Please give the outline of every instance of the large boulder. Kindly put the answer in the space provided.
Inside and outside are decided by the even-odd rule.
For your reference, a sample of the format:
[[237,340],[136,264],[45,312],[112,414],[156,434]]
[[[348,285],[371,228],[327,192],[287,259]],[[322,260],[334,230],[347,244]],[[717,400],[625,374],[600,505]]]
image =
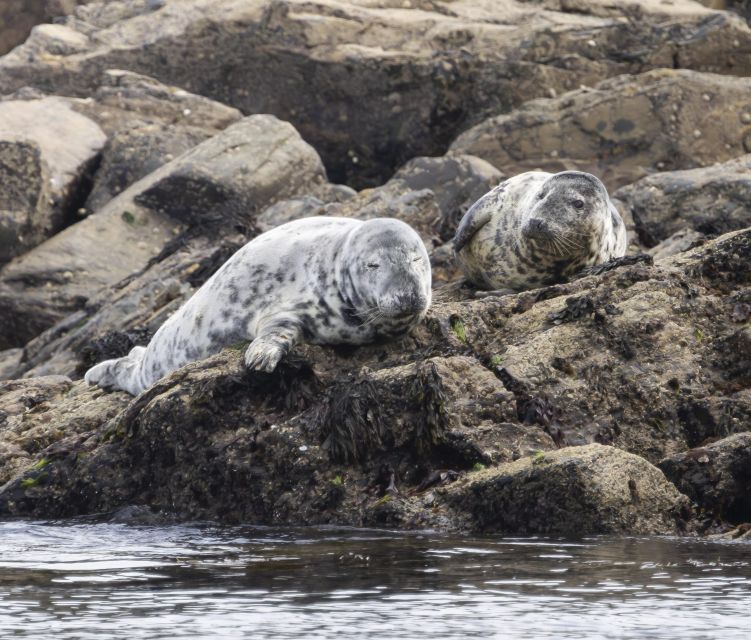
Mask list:
[[642,0],[621,6],[599,2],[577,3],[575,12],[557,3],[467,1],[410,3],[321,0],[258,0],[220,3],[213,0],[166,0],[162,2],[113,0],[81,6],[64,24],[37,27],[26,43],[0,60],[0,93],[9,93],[27,85],[71,95],[90,96],[105,69],[113,67],[143,73],[241,109],[244,113],[272,113],[291,123],[321,152],[333,180],[361,186],[380,184],[399,166],[413,156],[441,154],[458,132],[490,115],[505,112],[533,98],[557,94],[616,75],[666,67],[687,68],[734,75],[749,75],[751,29],[738,15],[708,10],[689,0],[674,0],[671,5]]
[[669,479],[686,495],[698,505],[706,516],[733,523],[751,523],[751,432],[744,432],[675,455],[661,461],[658,465]]
[[[247,373],[242,362],[243,343],[180,369],[133,399],[115,417],[103,403],[101,420],[87,423],[86,436],[53,444],[13,470],[0,493],[0,515],[53,517],[96,513],[139,503],[183,517],[275,524],[337,524],[558,533],[605,532],[678,532],[686,503],[651,464],[713,438],[746,429],[751,417],[751,345],[742,315],[750,286],[751,229],[726,235],[656,264],[630,257],[566,284],[508,296],[479,298],[458,283],[438,290],[426,321],[401,339],[353,348],[300,345],[273,374]],[[40,410],[39,420],[54,426],[74,407],[55,401]],[[176,275],[189,258],[187,253],[172,263]],[[93,408],[110,395],[85,396]],[[165,317],[171,302],[154,309]],[[77,382],[67,396],[84,392]]]
[[751,80],[689,71],[663,69],[632,76],[623,76],[601,82],[593,88],[583,88],[553,99],[533,101],[506,115],[490,118],[461,135],[451,146],[452,152],[480,156],[508,175],[538,168],[549,171],[576,169],[591,172],[601,177],[611,190],[630,183],[651,173],[704,166],[734,158],[751,151],[751,110],[749,106]]
[[[649,248],[687,228],[696,231],[704,237],[715,237],[727,232],[751,226],[751,154],[704,168],[659,173],[649,176],[618,190],[614,195],[629,209],[640,242]],[[751,104],[745,115],[751,125]]]
[[168,241],[187,228],[199,228],[208,232],[234,233],[237,228],[253,229],[255,215],[264,207],[278,200],[311,190],[325,181],[325,172],[317,153],[303,141],[292,126],[273,117],[260,115],[246,118],[180,156],[128,188],[97,213],[70,227],[9,264],[0,273],[0,348],[20,346],[68,314],[83,308],[89,298],[101,288],[115,283],[143,267],[164,248]]
[[477,473],[446,491],[459,511],[468,513],[472,526],[480,530],[509,535],[552,535],[573,537],[601,534],[674,534],[683,530],[690,515],[689,502],[665,477],[661,471],[642,458],[611,447],[593,444],[581,447],[571,447],[547,453],[541,453]]
[[74,111],[65,100],[53,98],[26,101],[14,100],[0,102],[0,265],[38,244],[75,220],[75,211],[81,204],[81,192],[89,181],[100,151],[106,140],[105,134],[94,121]]
[[93,213],[132,184],[193,147],[222,131],[242,118],[242,114],[237,110],[214,101],[162,83],[148,77],[120,70],[109,70],[104,73],[99,87],[91,100],[82,101],[70,100],[71,106],[99,123],[108,136],[108,141],[101,153],[102,161],[96,172],[91,189],[82,208],[82,213]]

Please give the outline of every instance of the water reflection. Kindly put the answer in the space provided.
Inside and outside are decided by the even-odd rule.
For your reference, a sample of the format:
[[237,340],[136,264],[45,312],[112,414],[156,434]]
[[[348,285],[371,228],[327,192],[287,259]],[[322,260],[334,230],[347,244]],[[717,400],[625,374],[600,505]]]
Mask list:
[[0,637],[111,638],[453,638],[476,637],[521,638],[747,638],[751,605],[751,545],[660,539],[588,539],[578,542],[526,539],[454,538],[423,533],[407,535],[388,532],[296,529],[223,528],[208,526],[141,527],[100,524],[58,525],[14,522],[0,524]]

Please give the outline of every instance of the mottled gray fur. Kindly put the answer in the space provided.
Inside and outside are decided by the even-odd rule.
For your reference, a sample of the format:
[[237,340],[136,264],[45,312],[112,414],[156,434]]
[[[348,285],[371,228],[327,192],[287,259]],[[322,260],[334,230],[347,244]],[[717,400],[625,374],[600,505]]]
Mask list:
[[86,383],[123,390],[135,395],[183,364],[206,357],[225,346],[247,339],[252,340],[245,354],[245,362],[250,369],[271,371],[299,339],[326,344],[365,344],[380,336],[394,336],[408,331],[424,317],[431,300],[431,274],[428,254],[418,234],[409,225],[394,219],[380,218],[366,221],[329,217],[312,217],[290,222],[260,235],[240,249],[158,330],[147,347],[136,347],[125,357],[99,363],[85,374]]
[[518,175],[503,182],[475,203],[460,222],[454,241],[454,247],[458,261],[467,279],[479,288],[523,290],[565,281],[583,268],[626,255],[627,237],[625,226],[601,181],[593,175],[584,172],[568,171],[555,174],[532,171]]

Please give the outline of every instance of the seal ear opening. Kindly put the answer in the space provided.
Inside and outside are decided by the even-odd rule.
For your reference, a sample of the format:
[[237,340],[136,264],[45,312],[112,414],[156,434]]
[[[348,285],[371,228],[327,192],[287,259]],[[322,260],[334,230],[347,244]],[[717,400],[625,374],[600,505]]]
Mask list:
[[490,221],[492,212],[490,197],[494,192],[487,194],[474,203],[465,214],[460,222],[453,240],[454,252],[458,254],[468,243],[470,240],[479,229]]

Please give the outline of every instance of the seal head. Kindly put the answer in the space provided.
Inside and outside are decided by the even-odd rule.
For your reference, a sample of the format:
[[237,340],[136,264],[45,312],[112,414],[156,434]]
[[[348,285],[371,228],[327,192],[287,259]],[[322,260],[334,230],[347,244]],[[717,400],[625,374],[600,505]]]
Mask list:
[[574,171],[560,173],[526,172],[506,181],[487,194],[471,207],[460,223],[454,242],[459,263],[470,282],[481,288],[522,290],[564,281],[583,268],[624,255],[627,247],[625,227],[602,182],[592,174]]
[[343,299],[351,314],[365,325],[376,324],[386,336],[401,332],[420,321],[424,317],[431,302],[431,272],[428,254],[419,235],[408,225],[396,219],[377,218],[366,221],[349,235],[337,262],[338,279]]

